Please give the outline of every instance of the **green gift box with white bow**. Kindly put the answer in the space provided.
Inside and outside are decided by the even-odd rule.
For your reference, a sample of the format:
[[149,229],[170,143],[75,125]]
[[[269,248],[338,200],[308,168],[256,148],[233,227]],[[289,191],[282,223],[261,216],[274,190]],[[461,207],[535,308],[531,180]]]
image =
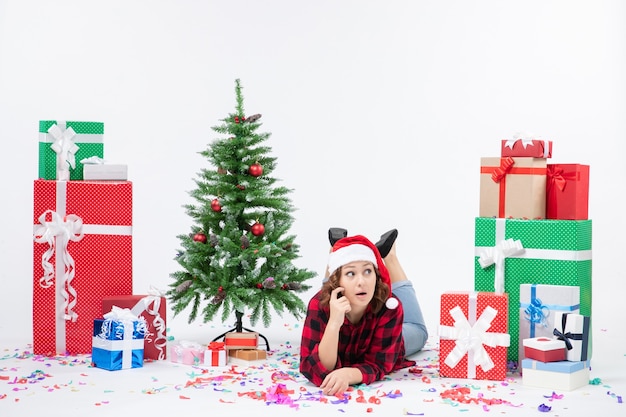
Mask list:
[[[96,156],[100,158],[104,157],[104,145],[103,141],[104,127],[103,122],[81,121],[40,120],[39,125],[39,153],[38,178],[52,180],[83,180],[83,165],[80,161],[84,159]],[[64,174],[67,178],[61,178]]]
[[[520,302],[520,284],[536,284],[578,286],[580,290],[580,314],[591,317],[592,301],[592,220],[551,220],[545,219],[535,220],[476,217],[475,222],[475,250],[474,287],[475,291],[506,292],[509,297],[509,312],[519,311]],[[518,361],[519,314],[510,314],[508,327],[511,338],[510,348],[507,355],[509,360]]]

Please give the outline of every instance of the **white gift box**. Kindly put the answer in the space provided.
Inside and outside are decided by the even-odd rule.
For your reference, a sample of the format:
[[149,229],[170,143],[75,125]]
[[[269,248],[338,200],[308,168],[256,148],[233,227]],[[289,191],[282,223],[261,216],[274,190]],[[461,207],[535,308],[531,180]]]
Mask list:
[[590,331],[590,318],[579,314],[558,312],[555,315],[553,334],[566,345],[566,359],[569,361],[584,361],[588,359]]
[[128,177],[127,172],[127,164],[83,164],[83,180],[127,180]]
[[522,381],[523,385],[555,390],[571,391],[589,384],[590,376],[590,365],[589,361],[583,361],[573,362],[569,361],[549,362],[546,363],[539,361],[528,359],[522,359]]

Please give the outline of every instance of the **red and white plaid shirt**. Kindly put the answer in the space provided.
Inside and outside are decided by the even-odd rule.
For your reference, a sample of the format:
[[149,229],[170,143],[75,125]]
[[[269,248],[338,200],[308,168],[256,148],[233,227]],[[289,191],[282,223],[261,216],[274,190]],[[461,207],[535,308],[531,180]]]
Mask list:
[[[397,370],[415,365],[416,362],[405,358],[405,349],[402,333],[403,313],[402,304],[394,309],[382,308],[378,314],[374,315],[369,306],[360,322],[355,325],[345,318],[343,325],[340,330],[338,348],[338,358],[335,369],[350,367],[358,368],[362,372],[363,378],[362,383],[367,384],[380,380],[387,374]],[[319,308],[320,291],[309,300],[302,336],[300,351],[300,372],[317,387],[332,370],[327,369],[321,364],[319,356],[319,344],[323,335],[330,316],[330,307]]]

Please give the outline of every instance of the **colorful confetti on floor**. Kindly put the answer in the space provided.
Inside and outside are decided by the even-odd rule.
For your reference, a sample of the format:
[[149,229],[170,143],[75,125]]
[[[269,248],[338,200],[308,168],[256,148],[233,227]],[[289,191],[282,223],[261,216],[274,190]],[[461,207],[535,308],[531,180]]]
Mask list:
[[282,414],[288,410],[301,414],[363,412],[371,414],[437,416],[442,412],[475,415],[491,412],[511,416],[540,412],[558,416],[567,416],[596,407],[623,413],[622,397],[626,383],[623,378],[619,387],[603,382],[603,375],[594,376],[589,385],[571,392],[563,392],[525,387],[515,367],[510,367],[508,377],[502,381],[469,380],[441,378],[438,373],[438,345],[430,341],[422,352],[415,356],[416,365],[389,375],[377,383],[351,387],[349,391],[337,396],[325,396],[299,373],[298,345],[291,340],[274,345],[264,360],[248,361],[230,358],[226,366],[218,367],[177,364],[167,360],[145,362],[143,368],[109,371],[92,367],[89,355],[47,357],[33,354],[28,348],[0,351],[0,416],[5,417],[18,417],[35,414],[36,410],[46,410],[45,416],[82,416],[85,412],[97,415],[110,415],[133,410],[161,410],[165,407],[174,407],[182,412],[189,411],[232,412],[232,407],[251,409],[272,407]]

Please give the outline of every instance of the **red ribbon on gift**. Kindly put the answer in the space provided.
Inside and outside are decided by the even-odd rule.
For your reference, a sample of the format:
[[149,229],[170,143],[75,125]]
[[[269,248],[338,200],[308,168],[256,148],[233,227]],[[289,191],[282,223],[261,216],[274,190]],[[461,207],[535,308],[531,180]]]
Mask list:
[[561,167],[556,167],[550,164],[547,169],[547,186],[549,191],[553,186],[557,186],[560,191],[564,191],[567,181],[580,181],[580,175],[578,171],[570,172],[564,172],[564,169]]
[[515,161],[512,157],[505,157],[500,159],[500,167],[481,167],[481,174],[487,174],[491,173],[491,177],[494,182],[499,184],[499,212],[498,217],[503,218],[505,217],[505,212],[506,176],[510,174],[525,175],[546,175],[546,168],[522,167],[514,167]]
[[226,343],[222,342],[213,341],[209,343],[208,348],[210,350],[224,350],[225,348],[225,344]]

